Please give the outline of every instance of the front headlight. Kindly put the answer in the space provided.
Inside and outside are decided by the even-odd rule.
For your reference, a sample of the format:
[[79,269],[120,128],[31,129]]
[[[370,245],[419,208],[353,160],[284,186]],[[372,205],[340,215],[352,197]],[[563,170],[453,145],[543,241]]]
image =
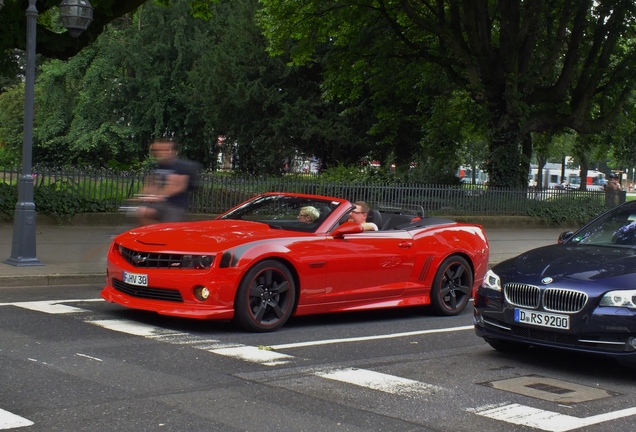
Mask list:
[[628,290],[622,291],[616,290],[618,291],[611,291],[605,294],[602,298],[600,302],[600,306],[623,307],[635,309],[636,307],[636,290]]
[[499,276],[491,270],[489,270],[484,277],[482,284],[481,283],[482,288],[492,289],[497,291],[501,291],[501,282]]
[[210,255],[183,255],[181,263],[181,268],[202,269],[209,269],[214,261],[214,256]]

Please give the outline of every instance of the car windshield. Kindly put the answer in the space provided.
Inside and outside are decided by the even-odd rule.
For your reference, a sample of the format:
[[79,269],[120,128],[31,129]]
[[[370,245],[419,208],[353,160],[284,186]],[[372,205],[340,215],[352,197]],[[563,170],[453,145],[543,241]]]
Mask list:
[[268,224],[271,228],[304,232],[314,232],[340,203],[322,199],[293,196],[269,195],[257,197],[223,215],[218,219],[231,220],[242,220],[259,222]]
[[636,203],[618,207],[595,220],[578,231],[575,234],[569,241],[570,244],[580,244],[610,246],[632,247],[636,246]]

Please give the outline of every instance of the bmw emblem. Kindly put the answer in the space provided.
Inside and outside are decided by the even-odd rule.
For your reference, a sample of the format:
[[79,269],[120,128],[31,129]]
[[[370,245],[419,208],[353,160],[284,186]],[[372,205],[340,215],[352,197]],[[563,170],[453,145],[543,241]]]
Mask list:
[[553,281],[554,280],[550,277],[546,277],[541,280],[542,283],[547,285],[548,284],[552,283]]

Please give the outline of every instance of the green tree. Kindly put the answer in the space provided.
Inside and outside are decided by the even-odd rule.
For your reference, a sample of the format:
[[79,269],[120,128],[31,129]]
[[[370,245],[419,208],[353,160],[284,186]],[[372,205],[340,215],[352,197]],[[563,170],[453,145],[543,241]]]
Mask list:
[[[290,52],[298,64],[310,63],[317,49],[325,44],[346,48],[351,58],[346,65],[368,57],[378,56],[387,63],[399,54],[415,63],[436,63],[448,79],[467,92],[488,111],[489,149],[488,169],[492,186],[524,187],[532,149],[529,133],[570,128],[581,133],[595,133],[601,131],[617,116],[632,93],[634,84],[630,71],[636,64],[635,48],[629,42],[634,35],[635,4],[630,0],[507,0],[503,1],[421,0],[309,0],[302,2],[287,0],[264,0],[261,21],[270,42],[272,53]],[[360,78],[360,70],[333,64],[330,69],[355,81]],[[369,31],[379,25],[392,31],[382,33]],[[367,70],[366,74],[373,75],[376,70]],[[385,83],[393,87],[394,80]]]
[[320,61],[308,66],[289,66],[287,57],[271,58],[266,51],[266,41],[253,19],[259,4],[257,0],[227,0],[214,7],[210,24],[210,38],[201,57],[190,74],[193,86],[190,100],[201,109],[218,134],[225,136],[228,143],[236,144],[239,170],[257,174],[282,173],[285,163],[300,154],[314,155],[320,158],[324,167],[353,163],[369,152],[372,142],[365,133],[370,125],[370,114],[364,103],[359,106],[340,104],[340,99],[328,100],[322,98],[323,69]]
[[4,92],[0,94],[0,166],[16,166],[20,160],[22,147],[22,131],[24,122],[23,118],[24,114],[24,85],[15,85]]
[[215,157],[206,150],[217,138],[206,129],[206,123],[202,117],[196,117],[196,108],[188,98],[192,94],[188,74],[210,41],[205,39],[208,22],[194,17],[188,0],[174,1],[169,8],[151,2],[133,14],[112,23],[97,41],[74,57],[66,61],[55,60],[43,65],[40,78],[37,84],[40,89],[36,119],[37,141],[34,157],[37,161],[52,164],[80,164],[126,166],[137,164],[146,157],[148,144],[154,137],[171,136],[183,146],[182,153],[207,164]]
[[289,66],[282,58],[272,58],[265,52],[266,42],[253,18],[259,3],[255,0],[224,1],[212,6],[210,20],[193,18],[192,1],[176,0],[167,8],[151,2],[131,14],[111,23],[97,41],[67,61],[54,60],[44,63],[37,85],[36,137],[34,159],[48,164],[81,164],[121,166],[135,163],[145,158],[148,143],[156,136],[170,136],[183,145],[182,154],[213,168],[218,153],[217,136],[226,135],[228,143],[238,143],[241,170],[254,173],[279,173],[284,163],[298,154],[316,155],[326,167],[340,162],[352,163],[369,153],[373,140],[365,134],[370,126],[370,112],[365,105],[349,106],[322,98],[323,71],[319,64],[306,67]]
[[609,148],[609,158],[608,165],[612,168],[619,170],[627,170],[636,167],[636,106],[626,106],[624,110],[615,122],[608,128],[606,136],[606,144],[605,149]]
[[[93,8],[93,20],[89,27],[77,38],[73,38],[64,28],[58,20],[59,14],[58,6],[63,0],[38,0],[35,5],[39,15],[36,33],[37,52],[48,58],[67,59],[75,55],[84,48],[94,42],[105,29],[108,24],[121,17],[134,11],[148,0],[94,0],[91,4]],[[5,5],[0,12],[0,55],[0,75],[5,75],[9,72],[13,72],[14,57],[12,49],[25,50],[26,44],[26,26],[25,11],[28,5],[27,1],[15,0],[4,0]],[[190,0],[193,15],[206,19],[210,17],[210,6],[218,0]],[[175,2],[170,0],[157,0],[157,3],[168,6]]]

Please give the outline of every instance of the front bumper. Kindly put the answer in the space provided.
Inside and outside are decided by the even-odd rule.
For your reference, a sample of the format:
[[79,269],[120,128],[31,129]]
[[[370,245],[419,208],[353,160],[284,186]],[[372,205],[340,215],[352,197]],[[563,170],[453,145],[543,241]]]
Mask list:
[[475,299],[474,318],[473,318],[476,335],[485,339],[498,340],[521,344],[548,347],[611,357],[625,363],[636,364],[636,312],[622,308],[597,307],[571,315],[571,325],[570,330],[553,329],[514,322],[514,307],[503,303],[498,294],[490,296],[484,292],[489,290],[479,289]]
[[109,302],[133,309],[152,311],[162,315],[199,319],[212,320],[219,320],[232,319],[234,315],[234,311],[233,307],[204,304],[199,305],[193,304],[184,304],[154,300],[140,299],[121,292],[111,286],[106,285],[100,294],[102,298]]
[[[234,302],[237,284],[241,277],[235,269],[226,269],[212,268],[203,270],[181,269],[142,269],[133,267],[118,254],[111,250],[108,257],[107,268],[107,283],[100,294],[106,301],[114,303],[133,309],[152,311],[163,315],[201,319],[210,319],[221,320],[232,319],[234,315]],[[147,276],[147,286],[140,286],[124,283],[122,275],[123,271],[137,274],[142,273]],[[195,295],[195,291],[201,287],[206,287],[210,294],[206,300],[202,300]]]

